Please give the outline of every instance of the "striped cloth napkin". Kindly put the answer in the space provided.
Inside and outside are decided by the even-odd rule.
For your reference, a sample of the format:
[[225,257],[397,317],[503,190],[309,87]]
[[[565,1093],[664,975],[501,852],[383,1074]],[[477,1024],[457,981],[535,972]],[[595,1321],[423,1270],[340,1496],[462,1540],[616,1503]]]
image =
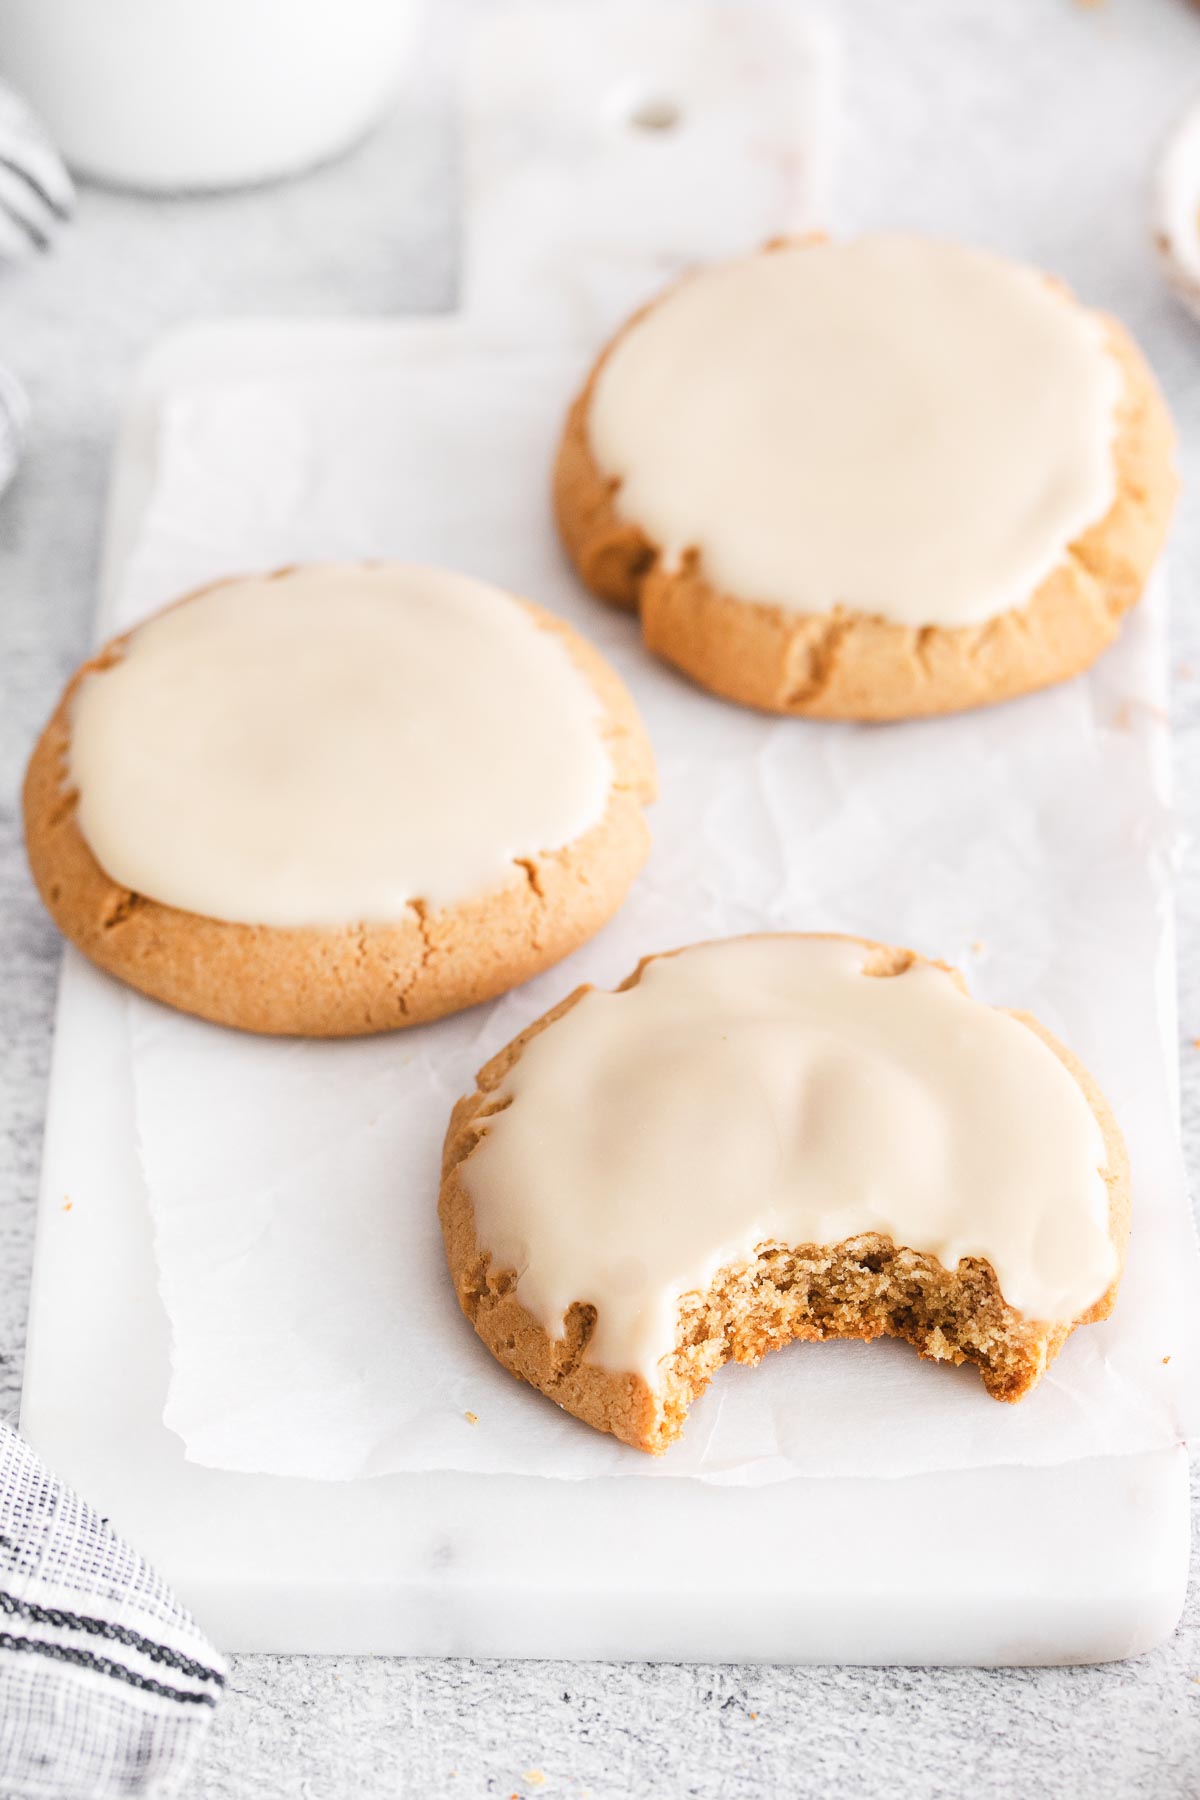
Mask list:
[[17,1433],[0,1423],[0,1800],[104,1800],[142,1796],[163,1800],[178,1793],[196,1757],[224,1686],[226,1665],[156,1572],[72,1491],[55,1480]]
[[[192,1766],[225,1682],[224,1663],[155,1571],[71,1490],[56,1481],[17,1434],[0,1422],[0,1800],[104,1800],[145,1796],[165,1800],[178,1793]],[[48,249],[74,209],[75,189],[44,129],[18,95],[0,81],[0,261]],[[0,365],[0,490],[7,486],[21,458],[29,407],[17,377]]]

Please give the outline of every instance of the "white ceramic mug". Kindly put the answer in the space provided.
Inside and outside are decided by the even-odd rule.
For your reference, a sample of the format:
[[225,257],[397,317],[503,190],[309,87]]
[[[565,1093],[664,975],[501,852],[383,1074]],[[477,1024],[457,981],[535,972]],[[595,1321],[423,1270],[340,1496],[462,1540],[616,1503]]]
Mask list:
[[204,190],[246,184],[286,174],[336,154],[365,132],[391,96],[415,33],[420,0],[0,0],[0,72],[34,104],[69,164],[80,174],[110,183],[154,191]]

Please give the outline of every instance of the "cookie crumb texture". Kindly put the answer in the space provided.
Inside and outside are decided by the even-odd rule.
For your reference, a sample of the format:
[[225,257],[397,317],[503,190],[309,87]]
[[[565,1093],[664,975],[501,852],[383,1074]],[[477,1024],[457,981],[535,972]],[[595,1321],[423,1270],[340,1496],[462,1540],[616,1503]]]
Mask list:
[[[720,1270],[706,1291],[686,1293],[679,1302],[675,1344],[653,1387],[639,1374],[603,1368],[586,1360],[598,1319],[595,1306],[577,1301],[564,1316],[562,1336],[552,1337],[520,1301],[516,1271],[498,1266],[478,1237],[464,1166],[495,1115],[514,1101],[500,1091],[528,1043],[592,992],[585,987],[528,1029],[480,1072],[478,1089],[454,1108],[445,1146],[440,1211],[449,1265],[461,1308],[488,1349],[503,1366],[591,1426],[646,1452],[659,1455],[681,1436],[689,1409],[726,1362],[757,1363],[769,1352],[797,1342],[899,1338],[926,1359],[976,1368],[990,1397],[1017,1403],[1031,1392],[1076,1326],[1107,1318],[1115,1302],[1129,1221],[1129,1167],[1121,1134],[1101,1093],[1084,1067],[1027,1014],[1011,1015],[1041,1038],[1076,1080],[1102,1132],[1107,1157],[1108,1231],[1117,1255],[1117,1274],[1092,1306],[1072,1320],[1050,1323],[1027,1319],[1005,1301],[990,1263],[966,1256],[952,1269],[877,1232],[862,1233],[834,1245],[761,1243],[751,1260]],[[923,960],[909,952],[875,945],[874,974],[900,973]],[[619,991],[635,985],[652,958]]]
[[616,673],[586,641],[554,617],[522,601],[540,628],[558,636],[602,703],[602,732],[614,769],[606,808],[596,824],[564,848],[519,862],[509,883],[457,904],[435,909],[416,899],[395,922],[292,928],[237,923],[179,910],[121,886],[99,865],[79,827],[69,771],[71,705],[82,681],[121,658],[126,637],[114,640],[75,674],[32,755],[24,787],[26,845],[31,869],[45,906],[63,934],[95,964],[150,997],[218,1024],[262,1034],[322,1037],[367,1035],[423,1023],[495,997],[553,965],[597,931],[619,908],[650,847],[644,808],[655,796],[653,752],[631,698]]
[[[1097,315],[1120,376],[1113,448],[1115,495],[1105,515],[1070,543],[1063,558],[1021,605],[969,626],[909,625],[844,607],[807,613],[725,590],[708,579],[697,549],[667,556],[651,534],[618,507],[619,481],[599,466],[590,441],[589,415],[600,374],[622,339],[674,291],[669,291],[629,320],[600,356],[566,421],[554,474],[555,511],[562,540],[583,581],[598,597],[639,614],[646,646],[713,693],[754,708],[780,714],[842,720],[883,721],[955,712],[1005,700],[1070,678],[1088,668],[1117,637],[1124,614],[1138,601],[1164,542],[1178,486],[1173,464],[1174,434],[1167,407],[1143,355],[1118,321]],[[786,239],[763,253],[798,247]]]

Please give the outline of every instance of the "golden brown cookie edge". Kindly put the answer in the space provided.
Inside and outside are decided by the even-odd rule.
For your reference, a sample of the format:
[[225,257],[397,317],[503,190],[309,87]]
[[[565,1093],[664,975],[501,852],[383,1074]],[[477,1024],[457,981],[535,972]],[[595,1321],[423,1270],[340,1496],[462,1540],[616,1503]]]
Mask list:
[[[554,507],[561,538],[583,582],[603,600],[639,613],[647,646],[714,694],[752,708],[785,715],[878,722],[954,712],[1003,701],[1070,678],[1088,668],[1116,637],[1123,614],[1137,602],[1164,543],[1178,486],[1173,464],[1174,431],[1166,403],[1140,350],[1117,320],[1100,316],[1124,381],[1114,446],[1118,490],[1107,515],[1080,537],[1027,603],[978,626],[914,628],[851,611],[809,615],[720,592],[706,581],[693,554],[676,569],[663,568],[658,547],[639,525],[619,517],[614,500],[618,483],[601,472],[591,453],[586,420],[597,378],[617,343],[680,284],[675,284],[628,319],[601,352],[567,417],[554,472]],[[813,240],[777,240],[762,253],[792,243]]]
[[[79,828],[67,776],[71,703],[82,681],[120,656],[129,632],[110,641],[73,674],[30,759],[23,795],[27,855],[42,900],[63,935],[100,967],[150,997],[215,1023],[262,1034],[328,1037],[363,1035],[424,1023],[496,996],[543,971],[576,948],[614,915],[649,850],[649,833],[642,808],[654,797],[656,779],[650,742],[627,688],[600,653],[563,621],[525,600],[520,602],[541,627],[559,637],[601,702],[614,779],[602,819],[569,846],[522,862],[520,879],[453,908],[432,909],[416,902],[396,924],[290,929],[218,921],[162,904],[123,888],[99,866]],[[171,604],[184,605],[223,583],[208,584]]]
[[[516,1272],[492,1269],[490,1254],[477,1238],[473,1205],[462,1168],[485,1132],[493,1096],[530,1042],[593,990],[585,985],[571,993],[507,1044],[478,1073],[476,1090],[455,1103],[444,1142],[439,1208],[448,1268],[461,1309],[491,1354],[504,1367],[587,1424],[652,1455],[664,1452],[679,1437],[689,1406],[715,1370],[711,1368],[681,1405],[675,1396],[653,1390],[637,1373],[610,1371],[584,1361],[592,1307],[577,1300],[567,1312],[565,1336],[554,1339],[518,1299]],[[1076,1327],[1106,1318],[1113,1308],[1123,1272],[1131,1213],[1129,1162],[1123,1136],[1099,1085],[1078,1058],[1029,1013],[1011,1010],[1009,1015],[1034,1032],[1053,1051],[1079,1085],[1100,1127],[1106,1150],[1105,1181],[1109,1198],[1109,1234],[1119,1260],[1110,1288],[1085,1312],[1069,1323],[1026,1321],[1014,1308],[1004,1308],[1022,1342],[1022,1371],[1011,1385],[988,1387],[995,1398],[1016,1403],[1030,1393]],[[838,933],[788,933],[783,936],[833,938],[859,945],[871,953],[873,974],[896,974],[913,965],[934,966],[950,974],[964,993],[969,991],[960,970],[904,948]],[[617,991],[629,990],[659,955],[645,956]],[[877,1234],[865,1234],[847,1243],[872,1243],[898,1248]],[[988,1264],[981,1262],[996,1288],[1000,1289]]]

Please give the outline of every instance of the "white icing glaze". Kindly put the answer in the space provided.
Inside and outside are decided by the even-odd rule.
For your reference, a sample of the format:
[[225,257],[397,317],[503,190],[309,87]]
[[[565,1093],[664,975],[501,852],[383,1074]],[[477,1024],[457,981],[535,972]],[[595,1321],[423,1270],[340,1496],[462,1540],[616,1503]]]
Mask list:
[[704,945],[652,962],[631,990],[590,993],[528,1045],[496,1096],[513,1102],[494,1116],[463,1167],[480,1241],[498,1266],[518,1271],[517,1297],[555,1337],[572,1302],[591,1302],[598,1312],[587,1360],[654,1381],[658,1360],[674,1346],[679,1296],[708,1288],[719,1269],[745,1264],[761,1244],[834,1244],[873,1231],[953,1267],[966,1255],[989,1260],[1008,1304],[1038,1321],[1072,1321],[1098,1299],[1115,1277],[1118,1261],[1109,1236],[1104,1136],[1079,1085],[1052,1050],[1023,1023],[962,993],[948,973],[926,964],[885,979],[862,973],[869,950],[851,939],[759,935]]
[[427,568],[383,564],[312,567],[224,584],[152,618],[135,631],[120,662],[85,679],[71,719],[70,775],[79,792],[78,825],[99,863],[116,881],[157,901],[213,918],[285,927],[396,921],[413,899],[444,907],[519,878],[513,861],[561,848],[592,826],[604,812],[612,778],[600,702],[562,644],[508,594],[462,575]]
[[1106,514],[1116,492],[1113,441],[1121,378],[1099,322],[1033,271],[981,252],[922,239],[883,234],[850,242],[787,247],[717,266],[680,284],[622,336],[599,373],[587,418],[591,449],[601,471],[618,479],[616,509],[643,528],[671,562],[693,548],[710,583],[730,595],[810,614],[843,608],[915,627],[973,625],[1028,601],[1077,537]]

